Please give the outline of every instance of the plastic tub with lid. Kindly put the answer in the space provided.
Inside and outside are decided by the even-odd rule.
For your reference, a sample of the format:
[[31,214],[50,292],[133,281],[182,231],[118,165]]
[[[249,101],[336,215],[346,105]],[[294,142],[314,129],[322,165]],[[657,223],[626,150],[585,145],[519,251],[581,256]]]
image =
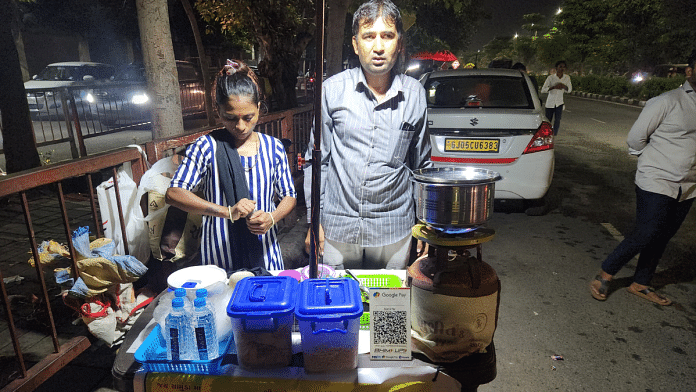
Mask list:
[[363,313],[363,306],[358,282],[352,279],[332,278],[327,279],[309,279],[301,282],[294,316],[298,319],[305,367],[306,372],[330,372],[351,370],[357,367],[358,342],[360,318]]
[[291,335],[294,318],[294,312],[298,282],[290,276],[257,276],[245,278],[237,283],[227,309],[227,313],[231,318],[234,337],[237,353],[238,362],[243,368],[254,369],[275,368],[289,366],[292,359],[292,342]]
[[223,269],[214,265],[200,265],[183,268],[176,271],[169,275],[167,279],[167,283],[170,289],[185,288],[187,292],[187,297],[191,300],[197,298],[195,294],[197,289],[206,288],[207,290],[218,283],[227,283],[227,272]]

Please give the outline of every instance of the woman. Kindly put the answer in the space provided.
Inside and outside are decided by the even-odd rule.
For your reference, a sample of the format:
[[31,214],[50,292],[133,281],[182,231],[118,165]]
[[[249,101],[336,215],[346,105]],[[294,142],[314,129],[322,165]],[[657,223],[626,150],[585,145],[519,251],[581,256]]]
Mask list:
[[[268,270],[280,270],[284,269],[275,223],[284,218],[296,205],[296,195],[284,147],[278,139],[253,131],[258,120],[261,102],[259,85],[255,73],[241,61],[228,60],[228,64],[217,74],[215,86],[215,100],[218,112],[224,127],[199,138],[187,148],[186,155],[174,176],[166,195],[166,202],[188,212],[203,215],[201,246],[202,263],[218,265],[230,272],[243,268],[264,267]],[[276,195],[282,200],[276,207],[273,199]],[[203,199],[192,192],[198,190],[203,191]]]

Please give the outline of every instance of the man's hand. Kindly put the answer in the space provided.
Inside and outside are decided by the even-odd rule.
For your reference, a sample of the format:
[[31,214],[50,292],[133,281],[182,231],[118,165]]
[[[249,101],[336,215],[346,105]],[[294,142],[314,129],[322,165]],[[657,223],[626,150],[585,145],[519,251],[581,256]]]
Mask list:
[[[323,227],[320,223],[319,228],[319,232],[317,233],[318,247],[319,247],[318,252],[319,255],[323,255],[324,251],[324,232]],[[305,249],[308,255],[310,254],[311,248],[311,226],[308,230],[307,235],[305,241]]]
[[560,89],[567,90],[568,88],[565,84],[558,82],[560,83],[558,83],[551,88],[553,89]]

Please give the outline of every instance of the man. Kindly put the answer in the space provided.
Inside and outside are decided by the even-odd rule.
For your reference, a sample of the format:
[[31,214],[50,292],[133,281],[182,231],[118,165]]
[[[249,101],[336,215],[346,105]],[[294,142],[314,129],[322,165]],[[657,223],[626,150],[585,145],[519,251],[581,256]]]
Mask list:
[[556,62],[555,67],[556,73],[548,76],[541,90],[541,93],[549,93],[545,104],[546,110],[546,116],[549,120],[554,122],[553,128],[555,136],[558,133],[562,114],[564,107],[564,102],[563,97],[565,92],[572,92],[572,86],[570,77],[565,73],[567,69],[567,63],[563,60]]
[[649,285],[668,242],[678,230],[690,209],[696,195],[696,95],[696,70],[696,49],[689,58],[685,74],[687,81],[680,87],[649,100],[629,132],[627,140],[630,154],[639,155],[635,180],[637,203],[635,228],[603,262],[601,271],[590,284],[591,295],[598,300],[606,300],[609,283],[615,274],[636,255],[640,253],[632,284],[628,288],[629,292],[649,301],[662,305],[671,305],[671,300],[655,292]]
[[[430,154],[430,142],[426,130],[426,100],[424,88],[414,79],[398,72],[403,56],[403,28],[399,9],[389,0],[372,0],[362,5],[354,14],[352,44],[361,66],[344,71],[326,80],[323,84],[322,95],[321,228],[317,234],[320,251],[323,247],[323,262],[336,268],[375,269],[379,268],[404,269],[407,265],[411,241],[411,228],[415,222],[415,213],[412,184],[409,177],[409,170],[425,166]],[[311,170],[305,170],[305,191],[308,208],[311,208]],[[308,145],[310,156],[313,144],[313,137]],[[308,233],[306,243],[308,253],[310,238]]]

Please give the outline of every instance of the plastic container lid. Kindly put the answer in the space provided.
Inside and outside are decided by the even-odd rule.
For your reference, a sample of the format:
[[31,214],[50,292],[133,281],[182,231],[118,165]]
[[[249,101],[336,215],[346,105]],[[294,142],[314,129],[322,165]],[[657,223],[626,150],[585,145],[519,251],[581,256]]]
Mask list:
[[258,276],[245,278],[236,284],[233,295],[228,305],[227,312],[230,317],[239,318],[265,318],[281,316],[293,311],[295,306],[298,282],[290,276]]
[[298,319],[302,321],[315,321],[342,320],[356,318],[361,316],[363,312],[362,300],[358,282],[351,279],[334,278],[332,279],[312,279],[304,280],[300,285],[298,302],[295,310],[295,314]]
[[227,278],[227,274],[225,270],[219,267],[212,265],[201,265],[197,266],[187,267],[174,272],[168,276],[167,283],[170,288],[181,288],[192,289],[205,288],[219,282],[226,282]]

